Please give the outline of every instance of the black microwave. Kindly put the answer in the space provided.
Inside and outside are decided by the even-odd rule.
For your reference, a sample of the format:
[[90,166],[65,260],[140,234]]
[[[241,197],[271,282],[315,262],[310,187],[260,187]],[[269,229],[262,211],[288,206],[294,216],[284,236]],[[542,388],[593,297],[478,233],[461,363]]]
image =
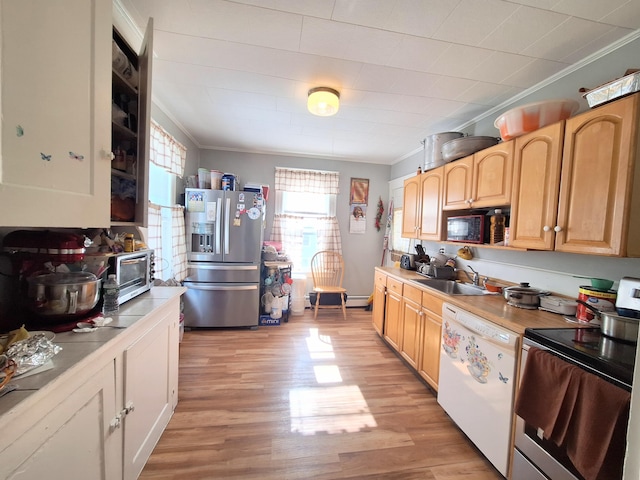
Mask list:
[[447,241],[480,244],[484,243],[485,239],[485,215],[468,215],[464,216],[447,217]]

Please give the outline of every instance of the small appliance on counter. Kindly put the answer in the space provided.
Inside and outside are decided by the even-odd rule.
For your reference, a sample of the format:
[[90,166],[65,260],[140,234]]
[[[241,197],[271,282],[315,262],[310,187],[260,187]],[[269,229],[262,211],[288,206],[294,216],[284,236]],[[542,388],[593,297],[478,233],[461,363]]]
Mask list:
[[404,254],[401,256],[400,263],[400,268],[408,270],[414,270],[416,269],[415,262],[415,255],[411,254]]

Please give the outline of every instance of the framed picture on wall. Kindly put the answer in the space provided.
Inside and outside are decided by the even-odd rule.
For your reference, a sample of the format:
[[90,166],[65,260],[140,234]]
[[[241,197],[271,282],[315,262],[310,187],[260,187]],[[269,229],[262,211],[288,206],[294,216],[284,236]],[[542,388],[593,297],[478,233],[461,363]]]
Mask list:
[[350,204],[361,204],[368,205],[368,200],[369,180],[361,178],[351,178],[350,199]]

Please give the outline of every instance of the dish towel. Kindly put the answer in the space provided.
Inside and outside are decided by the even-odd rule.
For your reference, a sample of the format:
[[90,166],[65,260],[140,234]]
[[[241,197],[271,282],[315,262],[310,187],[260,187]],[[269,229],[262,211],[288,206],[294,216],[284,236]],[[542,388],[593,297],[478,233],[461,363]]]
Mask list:
[[602,379],[547,352],[532,347],[529,351],[516,402],[516,413],[529,424],[544,431],[544,437],[564,449],[579,473],[587,480],[610,480],[621,478],[626,442],[626,435],[630,402],[630,393]]

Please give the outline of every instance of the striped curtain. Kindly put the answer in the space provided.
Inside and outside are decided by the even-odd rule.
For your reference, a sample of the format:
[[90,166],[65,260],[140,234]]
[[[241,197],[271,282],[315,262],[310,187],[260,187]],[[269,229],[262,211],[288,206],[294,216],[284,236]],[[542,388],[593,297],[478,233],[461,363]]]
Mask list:
[[[149,217],[148,234],[149,247],[154,249],[155,261],[155,277],[160,280],[172,280],[181,281],[187,276],[187,260],[184,215],[184,207],[179,205],[159,205],[149,202],[148,217]],[[171,175],[182,177],[184,173],[187,149],[171,135],[152,120],[151,125],[151,138],[150,161],[165,170]],[[163,240],[163,236],[170,237],[170,242]]]
[[181,178],[183,176],[186,162],[186,153],[187,149],[171,135],[167,132],[158,124],[151,120],[150,159],[153,163],[173,174]]
[[154,274],[155,278],[162,279],[164,278],[164,271],[169,264],[165,264],[161,238],[162,236],[162,206],[149,202],[148,215],[148,239],[149,247],[154,249],[155,272]]
[[187,275],[187,260],[186,239],[186,235],[184,217],[184,207],[177,205],[171,208],[172,225],[173,269],[174,279],[181,282]]
[[[291,169],[276,167],[275,178],[275,191],[296,192],[335,195],[339,194],[339,172]],[[304,217],[283,214],[277,210],[274,215],[274,222],[270,240],[282,242],[284,248],[291,257],[295,259],[301,258],[303,245],[303,229]],[[341,253],[341,239],[338,222],[336,216],[314,217],[313,222],[316,228],[318,250],[332,250]]]

